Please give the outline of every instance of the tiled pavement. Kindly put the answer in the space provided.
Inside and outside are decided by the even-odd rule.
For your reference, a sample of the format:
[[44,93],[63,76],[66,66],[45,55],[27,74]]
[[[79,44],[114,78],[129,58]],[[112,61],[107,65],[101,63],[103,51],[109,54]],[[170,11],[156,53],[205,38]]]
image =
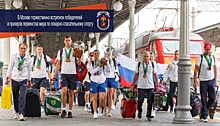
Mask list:
[[[27,126],[39,126],[43,125],[48,126],[82,126],[86,125],[91,126],[96,126],[100,125],[105,126],[113,126],[111,125],[118,126],[132,126],[136,125],[141,126],[161,126],[159,125],[166,126],[175,125],[177,124],[172,124],[173,119],[175,115],[167,112],[158,112],[157,111],[155,119],[154,117],[151,122],[148,122],[146,117],[143,115],[142,119],[123,119],[120,114],[120,105],[118,104],[115,110],[112,111],[113,116],[111,117],[107,117],[103,116],[98,118],[97,120],[93,119],[93,115],[89,113],[84,111],[84,107],[74,106],[73,109],[73,118],[69,119],[70,118],[65,118],[63,119],[58,116],[45,116],[43,112],[41,118],[26,118],[26,122],[20,122],[16,120],[13,119],[14,115],[14,113],[13,108],[12,108],[8,110],[4,110],[0,107],[0,126],[18,126],[22,125]],[[211,119],[209,123],[204,123],[201,121],[195,118],[195,124],[191,124],[191,125],[195,126],[206,126],[211,124],[213,126],[220,126],[220,113],[215,113],[216,119],[212,120]],[[144,113],[142,114],[146,114],[146,109]],[[188,123],[187,126],[189,125]]]

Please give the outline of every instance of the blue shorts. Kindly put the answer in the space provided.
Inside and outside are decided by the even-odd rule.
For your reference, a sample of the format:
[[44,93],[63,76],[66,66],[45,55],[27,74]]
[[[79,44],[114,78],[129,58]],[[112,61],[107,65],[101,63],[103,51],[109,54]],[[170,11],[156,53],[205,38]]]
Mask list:
[[115,78],[106,78],[105,85],[106,88],[115,88],[115,84],[117,84],[115,82]]
[[94,94],[100,92],[106,92],[105,85],[105,83],[99,84],[95,82],[91,81],[90,86],[90,93]]
[[113,88],[117,88],[115,89],[120,88],[120,84],[119,81],[115,81],[115,87]]

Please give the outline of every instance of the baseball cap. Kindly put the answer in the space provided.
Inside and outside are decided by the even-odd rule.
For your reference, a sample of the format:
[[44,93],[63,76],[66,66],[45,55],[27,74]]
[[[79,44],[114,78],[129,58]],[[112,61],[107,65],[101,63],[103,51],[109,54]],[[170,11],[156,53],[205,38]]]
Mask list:
[[90,51],[89,56],[94,56],[94,54],[95,53],[91,52]]
[[212,49],[212,44],[210,42],[206,42],[204,46],[204,49]]

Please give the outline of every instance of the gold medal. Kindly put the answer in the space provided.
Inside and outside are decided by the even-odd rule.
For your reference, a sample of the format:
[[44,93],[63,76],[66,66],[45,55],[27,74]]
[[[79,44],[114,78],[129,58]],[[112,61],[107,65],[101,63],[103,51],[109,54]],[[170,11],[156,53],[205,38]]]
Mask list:
[[71,60],[70,59],[66,59],[66,62],[70,62]]
[[40,66],[37,65],[36,68],[39,69],[40,69]]
[[143,78],[146,78],[147,76],[148,75],[143,75]]
[[18,71],[22,71],[24,69],[22,67],[18,67]]

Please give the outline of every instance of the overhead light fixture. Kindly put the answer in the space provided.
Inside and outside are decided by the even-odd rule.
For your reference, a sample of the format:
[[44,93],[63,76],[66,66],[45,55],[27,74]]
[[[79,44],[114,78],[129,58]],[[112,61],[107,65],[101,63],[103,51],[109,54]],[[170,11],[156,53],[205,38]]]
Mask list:
[[14,0],[13,2],[13,6],[17,9],[21,8],[22,6],[22,0]]
[[90,32],[92,33],[89,33],[89,37],[90,39],[94,38],[95,34],[94,36],[94,33]]
[[122,10],[123,6],[121,2],[119,1],[121,0],[117,0],[114,4],[113,7],[115,11],[119,11]]

